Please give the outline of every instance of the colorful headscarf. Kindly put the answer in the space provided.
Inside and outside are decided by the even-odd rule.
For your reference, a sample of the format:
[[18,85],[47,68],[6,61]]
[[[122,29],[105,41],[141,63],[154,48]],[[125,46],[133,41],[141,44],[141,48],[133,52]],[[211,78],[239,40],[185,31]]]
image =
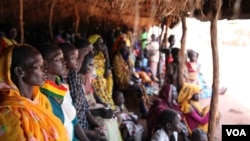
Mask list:
[[93,34],[95,35],[91,35],[88,39],[88,41],[92,44],[94,44],[101,36],[97,34]]
[[189,113],[190,111],[191,106],[189,102],[189,101],[192,97],[195,93],[196,94],[200,93],[202,89],[197,85],[192,84],[184,83],[179,93],[178,98],[178,103],[179,103],[181,107],[181,111],[185,114],[185,113]]
[[173,99],[174,101],[173,96],[176,91],[177,94],[177,91],[174,85],[170,84],[165,84],[167,85],[164,85],[161,89],[159,93],[159,98],[166,103],[167,106],[168,104],[168,107],[176,110],[180,112],[181,111],[179,105],[175,105],[173,101]]
[[33,140],[47,141],[51,140],[58,141],[67,141],[69,140],[64,126],[58,118],[52,113],[51,106],[46,96],[42,95],[39,90],[39,86],[34,86],[33,92],[33,100],[28,99],[20,95],[19,91],[11,79],[11,75],[10,71],[12,59],[12,52],[15,45],[7,48],[0,57],[0,80],[5,83],[12,87],[9,89],[1,89],[0,92],[0,138],[3,140],[21,140],[35,141]]

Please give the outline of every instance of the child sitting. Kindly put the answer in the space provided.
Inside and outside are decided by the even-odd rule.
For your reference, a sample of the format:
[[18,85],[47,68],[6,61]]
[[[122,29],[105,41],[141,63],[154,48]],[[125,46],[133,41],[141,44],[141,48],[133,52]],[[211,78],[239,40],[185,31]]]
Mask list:
[[135,66],[135,73],[137,76],[138,77],[142,80],[142,83],[146,86],[151,86],[153,82],[152,80],[154,80],[150,77],[152,77],[152,73],[150,69],[145,67],[142,67],[142,65],[141,61],[137,60],[136,59]]
[[128,112],[124,104],[125,100],[124,99],[123,93],[119,91],[116,91],[113,96],[114,101],[116,106],[115,111],[116,109],[116,116],[117,116],[120,127],[121,133],[124,141],[125,140],[131,140],[131,139],[135,141],[141,141],[142,134],[144,130],[142,125],[138,124],[137,123],[137,115],[135,115],[131,113]]
[[175,111],[174,110],[166,109],[160,115],[158,120],[159,120],[160,128],[155,132],[151,139],[151,141],[178,141],[178,133],[179,133],[183,130],[181,122],[181,118],[179,114]]

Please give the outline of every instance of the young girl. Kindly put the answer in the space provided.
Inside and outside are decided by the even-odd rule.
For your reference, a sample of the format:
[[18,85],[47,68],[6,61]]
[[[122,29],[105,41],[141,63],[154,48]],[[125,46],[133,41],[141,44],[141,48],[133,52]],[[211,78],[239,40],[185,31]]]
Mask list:
[[[64,57],[67,63],[66,64],[66,71],[64,75],[64,80],[69,84],[70,90],[70,94],[72,98],[73,105],[75,106],[76,110],[76,112],[80,126],[82,127],[89,139],[89,140],[94,141],[99,140],[106,139],[105,133],[103,132],[102,128],[94,119],[91,113],[90,112],[88,103],[85,97],[81,79],[80,80],[80,76],[77,71],[80,67],[82,65],[80,65],[78,57],[83,61],[84,57],[87,53],[85,52],[81,52],[82,51],[90,51],[86,48],[92,48],[87,46],[84,48],[78,49],[73,45],[69,43],[62,43],[64,44],[59,44],[59,47],[62,49]],[[79,56],[80,51],[82,55]]]
[[69,91],[68,86],[62,83],[59,77],[61,75],[63,75],[66,65],[63,56],[63,54],[60,48],[54,45],[50,44],[45,44],[42,49],[41,53],[43,57],[47,72],[47,79],[44,84],[40,87],[41,92],[47,96],[52,106],[52,109],[54,113],[62,122],[66,128],[70,137],[70,140],[73,141],[79,140],[83,141],[87,141],[88,139],[83,130],[79,124],[77,120],[76,114],[76,110],[72,104],[72,99],[71,99]]
[[[203,98],[208,98],[212,96],[212,90],[204,80],[202,73],[200,71],[201,64],[198,63],[198,60],[199,54],[193,50],[189,50],[188,49],[187,54],[189,61],[186,62],[186,66],[184,72],[185,77],[187,82],[193,84],[200,86],[202,89],[201,94],[200,92],[200,97]],[[219,89],[219,93],[221,94],[225,94],[227,90],[227,88],[225,87],[223,87]]]
[[111,109],[104,103],[99,99],[98,95],[95,94],[95,89],[93,88],[92,81],[95,77],[95,69],[93,65],[93,61],[94,55],[92,52],[89,52],[84,58],[84,60],[82,64],[79,72],[81,76],[83,84],[82,82],[82,84],[84,88],[85,96],[90,106],[89,108],[94,117],[98,124],[102,126],[106,134],[107,140],[110,141],[119,141],[123,140],[121,138],[120,132],[118,127],[118,123],[116,118],[113,118],[113,113]]
[[93,62],[94,54],[91,52],[89,52],[85,57],[81,67],[79,71],[80,74],[82,79],[85,93],[85,96],[89,104],[90,108],[90,109],[94,109],[103,108],[107,106],[106,103],[102,102],[98,96],[98,94],[97,96],[93,87],[92,82],[95,78],[96,77],[96,73]]
[[123,93],[119,91],[116,91],[113,96],[114,101],[116,106],[116,114],[118,118],[119,123],[122,134],[124,140],[128,140],[130,136],[131,137],[134,137],[134,141],[141,141],[143,130],[144,132],[143,126],[139,124],[137,124],[137,116],[133,114],[128,112],[124,104],[125,100],[124,101]]
[[166,109],[161,113],[159,117],[160,129],[157,130],[153,136],[152,135],[151,141],[178,141],[178,133],[180,133],[181,132],[183,128],[182,129],[181,119],[180,115],[175,111],[174,110]]

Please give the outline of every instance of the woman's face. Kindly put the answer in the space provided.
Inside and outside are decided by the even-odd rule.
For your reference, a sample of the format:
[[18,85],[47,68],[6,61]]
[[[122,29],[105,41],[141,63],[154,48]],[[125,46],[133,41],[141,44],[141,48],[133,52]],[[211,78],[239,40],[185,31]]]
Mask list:
[[92,58],[88,63],[87,68],[87,73],[92,73],[94,70],[94,66],[93,62],[94,62]]
[[177,100],[178,98],[178,93],[176,87],[172,87],[171,91],[172,89],[172,98],[173,100]]
[[44,64],[43,59],[40,53],[36,52],[38,53],[34,53],[26,59],[25,64],[23,68],[23,74],[24,72],[23,78],[22,76],[24,82],[31,85],[35,86],[39,86],[43,85],[44,81],[46,78],[45,72],[44,69]]
[[197,101],[199,101],[199,94],[197,93],[192,96],[192,100]]
[[17,31],[16,28],[11,28],[10,31],[10,38],[15,39],[17,35]]
[[95,46],[96,50],[100,51],[103,50],[104,50],[103,39],[101,37],[96,41]]
[[66,61],[64,61],[64,57],[62,51],[59,49],[51,53],[50,54],[47,60],[46,59],[47,65],[47,73],[49,73],[55,75],[63,75],[65,71],[66,67]]
[[122,93],[119,93],[117,97],[116,98],[116,104],[119,106],[123,104],[124,104],[125,100],[124,101],[124,97]]
[[66,58],[65,58],[67,63],[66,64],[67,68],[70,69],[74,70],[78,69],[79,65],[79,57],[78,59],[79,56],[78,49],[74,49],[74,50],[69,51]]
[[198,54],[194,52],[192,52],[189,59],[190,59],[191,62],[196,62],[197,60]]

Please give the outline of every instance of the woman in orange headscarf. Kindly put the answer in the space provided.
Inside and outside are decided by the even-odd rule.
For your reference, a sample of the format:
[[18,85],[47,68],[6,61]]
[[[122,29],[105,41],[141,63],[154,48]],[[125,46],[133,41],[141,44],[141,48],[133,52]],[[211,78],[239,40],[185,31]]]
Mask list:
[[5,83],[9,87],[2,87],[0,90],[0,136],[1,140],[15,141],[20,140],[34,141],[36,140],[43,141],[47,141],[51,140],[56,141],[68,141],[69,139],[66,131],[61,121],[53,114],[51,110],[51,106],[48,100],[45,96],[40,93],[38,86],[44,84],[43,61],[42,57],[36,49],[27,45],[16,45],[6,48],[0,58],[0,79],[1,83]]
[[209,109],[210,107],[208,106],[204,108],[199,104],[199,93],[201,92],[201,88],[199,86],[192,84],[184,83],[179,93],[178,98],[178,102],[183,113],[186,121],[186,125],[188,126],[188,128],[190,135],[195,128],[199,128],[206,132],[207,132],[208,128],[209,116]]

